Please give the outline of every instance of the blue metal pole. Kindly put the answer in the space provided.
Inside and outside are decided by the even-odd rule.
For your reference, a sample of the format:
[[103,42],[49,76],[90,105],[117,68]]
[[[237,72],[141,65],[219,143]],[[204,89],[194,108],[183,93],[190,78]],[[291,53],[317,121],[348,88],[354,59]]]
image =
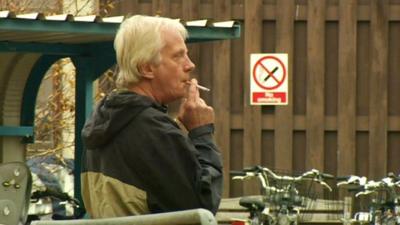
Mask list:
[[[82,165],[83,143],[81,137],[81,131],[87,118],[88,118],[94,106],[93,99],[93,82],[103,73],[115,63],[115,56],[111,54],[112,55],[106,56],[91,57],[89,56],[79,56],[71,58],[76,68],[76,90],[75,103],[76,107],[75,118],[75,141],[74,186],[74,196],[83,204],[81,193],[81,185],[80,176]],[[75,212],[76,214],[81,212]]]
[[[81,193],[81,183],[80,178],[82,158],[83,146],[82,140],[80,135],[86,119],[89,115],[92,110],[93,100],[93,88],[92,84],[94,75],[94,62],[93,58],[87,57],[71,57],[72,60],[76,68],[76,90],[75,103],[76,107],[75,116],[75,148],[74,177],[74,193],[75,197],[83,204],[81,204],[84,208]],[[80,211],[75,213],[76,215],[82,212]],[[83,208],[80,210],[84,210]]]

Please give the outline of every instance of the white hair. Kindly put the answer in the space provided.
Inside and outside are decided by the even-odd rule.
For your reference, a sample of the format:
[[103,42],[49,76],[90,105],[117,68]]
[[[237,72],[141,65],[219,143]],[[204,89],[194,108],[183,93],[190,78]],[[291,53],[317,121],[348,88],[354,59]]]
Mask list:
[[138,70],[139,66],[145,63],[152,63],[156,64],[160,62],[161,58],[160,52],[165,44],[162,38],[162,29],[176,30],[182,37],[184,40],[188,37],[187,31],[183,25],[178,20],[162,17],[156,17],[140,15],[135,15],[122,22],[119,28],[114,41],[114,47],[116,54],[116,58],[118,66],[118,76],[116,82],[116,86],[119,88],[128,88],[138,82],[141,77],[140,71]]

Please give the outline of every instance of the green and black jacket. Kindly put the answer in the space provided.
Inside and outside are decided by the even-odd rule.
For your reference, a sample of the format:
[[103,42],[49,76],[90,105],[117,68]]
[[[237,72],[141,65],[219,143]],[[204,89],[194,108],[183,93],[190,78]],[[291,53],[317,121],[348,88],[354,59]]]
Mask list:
[[222,159],[212,139],[214,129],[212,124],[199,127],[185,134],[174,121],[168,116],[166,107],[156,103],[149,98],[130,92],[114,92],[102,100],[86,123],[82,131],[82,136],[85,147],[83,155],[81,179],[83,200],[86,208],[92,218],[101,218],[173,211],[197,208],[206,208],[215,214],[220,202],[222,190]]

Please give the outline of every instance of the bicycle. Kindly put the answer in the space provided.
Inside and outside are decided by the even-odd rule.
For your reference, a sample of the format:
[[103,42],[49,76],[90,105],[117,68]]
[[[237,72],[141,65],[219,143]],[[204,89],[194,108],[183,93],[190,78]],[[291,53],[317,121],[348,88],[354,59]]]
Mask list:
[[248,220],[243,224],[260,225],[297,225],[299,216],[301,209],[304,209],[312,199],[304,193],[300,193],[297,187],[299,184],[309,181],[317,183],[331,191],[333,189],[323,180],[330,178],[334,178],[332,175],[326,174],[314,169],[297,176],[278,175],[268,168],[260,166],[257,166],[245,169],[242,171],[232,171],[233,179],[238,179],[243,180],[256,177],[260,181],[262,189],[262,194],[261,198],[249,197],[242,197],[239,202],[240,205],[246,208],[250,213]]
[[349,219],[342,219],[345,224],[353,223],[377,225],[400,225],[400,196],[399,192],[400,184],[400,178],[392,173],[389,173],[387,177],[385,177],[378,181],[369,180],[365,177],[361,177],[353,175],[345,177],[338,178],[338,180],[344,180],[337,183],[337,187],[346,186],[350,192],[351,191],[356,192],[355,197],[360,198],[358,197],[364,196],[369,197],[368,212],[362,211],[355,213],[353,218]]
[[[68,193],[62,192],[58,190],[50,188],[47,188],[33,192],[30,199],[30,203],[33,204],[43,205],[47,202],[53,203],[50,211],[46,210],[39,210],[33,214],[29,214],[25,225],[29,225],[32,221],[41,220],[45,220],[49,219],[54,220],[71,220],[76,219],[83,218],[84,214],[81,209],[81,205],[80,201],[75,198],[71,197]],[[74,211],[81,212],[75,215],[66,215],[65,210],[65,205],[69,205]]]

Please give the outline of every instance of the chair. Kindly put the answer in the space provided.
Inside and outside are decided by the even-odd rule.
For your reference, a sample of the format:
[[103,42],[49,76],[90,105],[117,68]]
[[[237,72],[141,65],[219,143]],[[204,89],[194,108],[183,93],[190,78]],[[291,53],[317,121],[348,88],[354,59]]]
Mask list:
[[32,178],[29,167],[22,162],[12,162],[8,163],[4,163],[0,164],[0,224],[11,225],[24,224],[26,220],[29,207],[32,184]]
[[119,217],[102,219],[89,219],[67,220],[58,220],[36,221],[32,222],[32,225],[98,225],[218,225],[213,215],[210,211],[203,209],[194,209],[192,210],[188,210],[173,212],[154,214],[134,216]]

